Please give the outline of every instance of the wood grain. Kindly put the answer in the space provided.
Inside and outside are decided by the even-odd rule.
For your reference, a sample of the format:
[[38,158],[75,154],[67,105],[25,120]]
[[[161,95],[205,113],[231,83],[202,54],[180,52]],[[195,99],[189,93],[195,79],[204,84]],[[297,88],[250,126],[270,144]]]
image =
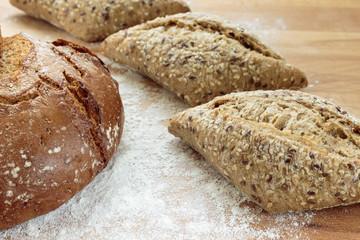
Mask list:
[[[360,101],[360,1],[356,0],[229,0],[192,0],[190,5],[193,11],[198,11],[216,14],[243,25],[257,34],[266,42],[283,55],[288,61],[303,70],[308,76],[310,85],[304,91],[330,99],[344,108],[354,115],[360,118],[360,109],[357,105]],[[330,209],[315,212],[310,224],[302,226],[293,226],[290,221],[285,225],[280,238],[285,239],[290,239],[294,238],[287,229],[296,228],[302,230],[301,238],[308,239],[360,239],[360,204]],[[65,38],[83,44],[96,51],[99,44],[87,44],[44,22],[30,18],[11,6],[7,1],[1,0],[0,5],[0,23],[4,36],[11,35],[22,31],[44,40],[52,40],[58,38]],[[264,212],[260,212],[252,224],[252,228],[260,230],[277,226],[274,217]]]

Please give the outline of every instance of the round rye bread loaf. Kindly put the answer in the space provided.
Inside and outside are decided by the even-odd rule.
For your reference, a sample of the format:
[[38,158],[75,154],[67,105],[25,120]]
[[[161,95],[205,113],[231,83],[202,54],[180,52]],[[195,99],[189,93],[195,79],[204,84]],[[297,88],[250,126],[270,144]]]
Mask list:
[[120,141],[124,120],[123,106],[118,90],[118,84],[110,75],[100,59],[86,48],[64,40],[60,40],[50,43],[35,40],[23,34],[19,34],[11,37],[4,37],[1,45],[2,53],[0,57],[0,230],[6,229],[58,208],[92,181],[96,175],[104,169],[113,155]]

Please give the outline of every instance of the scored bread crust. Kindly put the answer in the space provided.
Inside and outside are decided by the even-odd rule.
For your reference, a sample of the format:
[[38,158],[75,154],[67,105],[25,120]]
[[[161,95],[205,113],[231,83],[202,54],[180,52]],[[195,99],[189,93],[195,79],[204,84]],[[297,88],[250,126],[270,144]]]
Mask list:
[[200,13],[185,13],[156,19],[134,27],[121,31],[106,38],[101,47],[106,56],[139,72],[149,77],[174,93],[192,106],[207,102],[217,96],[237,91],[243,91],[261,89],[296,89],[307,86],[307,79],[303,72],[286,62],[283,58],[237,24],[233,24],[216,16]]
[[31,16],[45,20],[56,26],[65,30],[77,37],[89,42],[98,41],[102,40],[109,35],[118,31],[147,21],[158,17],[177,13],[190,11],[189,7],[181,0],[98,0],[94,1],[76,0],[60,0],[56,1],[48,0],[39,0],[35,1],[25,0],[10,0],[11,4],[24,11]]
[[319,209],[342,205],[346,205],[360,202],[360,126],[358,122],[338,106],[316,96],[296,91],[279,90],[275,91],[260,91],[235,93],[216,98],[209,103],[190,109],[178,114],[171,119],[169,127],[169,132],[185,141],[213,165],[220,173],[253,201],[267,211],[273,213],[311,209]]
[[0,230],[9,228],[55,209],[64,203],[88,184],[105,168],[118,146],[122,132],[124,120],[123,106],[119,95],[117,82],[112,78],[100,59],[86,48],[61,39],[51,43],[40,42],[22,34],[8,38],[4,38],[3,50],[7,54],[1,59],[0,86]]

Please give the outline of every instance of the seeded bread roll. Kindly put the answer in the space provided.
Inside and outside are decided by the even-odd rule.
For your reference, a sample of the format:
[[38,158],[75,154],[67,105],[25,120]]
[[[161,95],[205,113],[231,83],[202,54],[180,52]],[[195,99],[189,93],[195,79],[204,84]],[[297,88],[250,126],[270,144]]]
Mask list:
[[65,30],[77,37],[89,42],[102,40],[109,35],[118,31],[147,21],[155,18],[161,16],[190,11],[189,7],[181,0],[95,0],[91,1],[79,0],[26,0],[10,0],[11,4],[24,11],[31,16],[45,20],[56,26]]
[[297,91],[279,90],[275,91],[260,91],[236,93],[216,98],[208,103],[185,111],[174,116],[170,121],[169,132],[185,141],[208,160],[223,176],[265,210],[272,213],[310,209],[319,209],[351,204],[360,202],[360,125],[346,111],[324,99]]
[[119,143],[123,127],[124,118],[122,102],[118,92],[118,84],[112,78],[100,59],[85,48],[63,40],[58,40],[52,43],[48,43],[37,41],[23,34],[4,38],[3,49],[3,55],[0,59],[0,230],[5,229],[56,209],[92,181],[94,177],[104,169],[113,155]]
[[207,102],[217,96],[236,91],[243,91],[261,89],[280,89],[285,88],[296,89],[307,86],[307,80],[304,73],[286,62],[283,58],[241,27],[215,16],[198,13],[188,13],[159,18],[154,20],[111,35],[102,44],[102,48],[106,56],[139,72],[148,76],[156,82],[173,92],[192,106]]

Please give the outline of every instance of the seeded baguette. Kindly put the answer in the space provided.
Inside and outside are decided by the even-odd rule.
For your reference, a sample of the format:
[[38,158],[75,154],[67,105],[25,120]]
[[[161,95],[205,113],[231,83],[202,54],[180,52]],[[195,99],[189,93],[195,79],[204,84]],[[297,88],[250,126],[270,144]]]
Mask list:
[[49,22],[54,25],[65,30],[74,35],[88,42],[99,41],[103,39],[111,34],[123,29],[142,23],[160,16],[170,15],[177,13],[190,11],[189,7],[181,0],[96,0],[92,1],[78,0],[39,0],[35,1],[27,0],[10,0],[11,4],[24,11],[32,17],[39,18]]
[[115,152],[120,141],[124,120],[123,106],[119,95],[117,82],[112,78],[100,59],[86,48],[63,40],[48,43],[35,40],[23,34],[19,34],[11,37],[4,38],[3,49],[3,55],[0,59],[0,231],[11,227],[51,211],[59,207],[87,185],[105,168]]
[[270,213],[327,208],[342,205],[346,205],[360,202],[360,127],[359,123],[344,110],[330,102],[319,97],[298,91],[276,90],[232,93],[215,99],[208,103],[185,111],[174,116],[170,121],[169,132],[185,141],[206,159],[229,181],[258,205]]
[[218,17],[211,15],[199,13],[185,13],[156,19],[114,34],[105,39],[101,46],[106,56],[139,72],[149,77],[174,93],[192,106],[207,102],[217,96],[236,91],[243,91],[261,89],[296,89],[307,86],[307,79],[303,72],[289,64],[278,54],[265,45],[243,28]]

